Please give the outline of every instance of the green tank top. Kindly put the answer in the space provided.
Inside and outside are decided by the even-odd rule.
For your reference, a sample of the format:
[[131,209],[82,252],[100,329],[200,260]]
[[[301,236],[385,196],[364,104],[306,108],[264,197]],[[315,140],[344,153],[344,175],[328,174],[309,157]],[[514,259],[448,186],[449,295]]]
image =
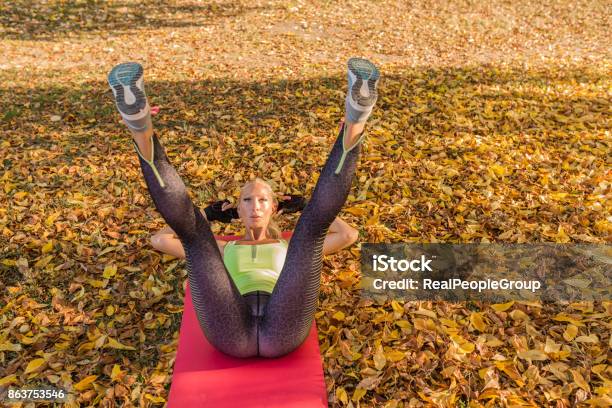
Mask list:
[[258,290],[272,293],[274,287],[284,264],[288,246],[287,241],[281,239],[279,243],[271,243],[255,245],[236,245],[236,241],[230,241],[225,245],[223,256],[224,263],[229,273],[237,287],[241,295]]

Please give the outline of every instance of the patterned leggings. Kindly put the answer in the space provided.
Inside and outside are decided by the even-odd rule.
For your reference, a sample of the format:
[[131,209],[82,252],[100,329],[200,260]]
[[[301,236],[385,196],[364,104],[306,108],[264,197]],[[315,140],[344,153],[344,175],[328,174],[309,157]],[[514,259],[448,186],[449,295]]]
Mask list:
[[334,174],[343,153],[343,123],[338,136],[322,170],[311,198],[300,216],[290,241],[284,265],[272,293],[268,295],[260,293],[241,295],[225,267],[223,260],[208,222],[188,196],[183,181],[169,162],[164,149],[156,135],[152,137],[154,151],[153,162],[166,187],[161,187],[159,180],[149,163],[144,160],[135,142],[134,143],[149,192],[157,209],[170,227],[175,231],[183,246],[186,256],[188,276],[194,307],[200,326],[209,342],[220,351],[235,357],[276,357],[284,355],[299,347],[307,337],[313,320],[318,300],[322,262],[322,246],[329,227],[346,201],[361,147],[361,143],[348,151],[339,174]]

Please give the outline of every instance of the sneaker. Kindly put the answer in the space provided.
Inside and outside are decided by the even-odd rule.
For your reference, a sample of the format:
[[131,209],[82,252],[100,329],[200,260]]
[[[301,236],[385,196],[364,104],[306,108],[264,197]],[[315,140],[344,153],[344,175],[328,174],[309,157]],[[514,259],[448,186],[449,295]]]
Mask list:
[[348,120],[352,122],[364,122],[369,116],[377,100],[377,85],[380,78],[380,72],[373,63],[363,58],[351,58],[348,62],[348,85],[349,90],[347,94],[345,106]]
[[115,66],[108,75],[108,82],[114,94],[116,105],[126,124],[132,129],[139,131],[145,130],[150,119],[150,108],[146,96],[144,87],[143,68],[140,64],[133,62],[127,62]]

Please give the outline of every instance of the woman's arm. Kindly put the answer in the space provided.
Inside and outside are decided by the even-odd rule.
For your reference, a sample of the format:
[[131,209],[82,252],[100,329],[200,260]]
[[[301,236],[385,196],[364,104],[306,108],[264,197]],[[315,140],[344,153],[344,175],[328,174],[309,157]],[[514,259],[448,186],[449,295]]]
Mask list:
[[166,228],[153,235],[151,238],[151,245],[156,249],[164,253],[183,259],[185,258],[185,254],[184,249],[180,240],[172,233],[162,233],[165,229],[170,227],[166,227]]
[[[185,258],[185,254],[183,246],[180,240],[173,229],[168,226],[166,226],[151,237],[151,244],[156,249],[167,254],[183,259]],[[220,241],[216,240],[217,244],[222,255],[223,253],[223,249],[225,245],[225,241]],[[206,216],[203,210],[200,210],[205,219]]]
[[337,216],[332,223],[325,238],[323,246],[323,255],[328,255],[339,251],[349,246],[358,240],[358,231]]

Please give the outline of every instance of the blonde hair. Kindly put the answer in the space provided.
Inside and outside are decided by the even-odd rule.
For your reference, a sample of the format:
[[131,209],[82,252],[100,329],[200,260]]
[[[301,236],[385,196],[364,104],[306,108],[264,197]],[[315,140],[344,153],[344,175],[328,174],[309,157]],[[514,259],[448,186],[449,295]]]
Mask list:
[[[277,204],[276,205],[278,210],[278,201],[277,197],[270,184],[266,181],[258,177],[257,177],[246,182],[240,190],[239,203],[242,198],[243,193],[246,189],[252,186],[256,183],[263,184],[267,189],[273,202]],[[281,238],[281,232],[279,227],[275,220],[276,214],[273,214],[271,218],[267,227],[266,232],[268,238],[277,239]]]

